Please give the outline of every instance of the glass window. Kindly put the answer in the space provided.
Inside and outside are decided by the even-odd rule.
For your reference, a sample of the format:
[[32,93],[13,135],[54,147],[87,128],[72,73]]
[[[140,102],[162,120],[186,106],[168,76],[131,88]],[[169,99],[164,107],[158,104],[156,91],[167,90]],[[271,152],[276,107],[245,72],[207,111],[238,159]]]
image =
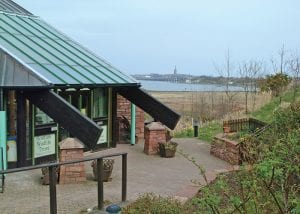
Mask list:
[[103,117],[107,117],[108,115],[108,92],[107,88],[98,88],[93,90],[93,118]]
[[90,117],[90,91],[82,91],[80,97],[79,109],[81,113],[89,117]]
[[35,113],[35,125],[42,125],[54,123],[54,120],[41,110],[38,108],[36,108]]

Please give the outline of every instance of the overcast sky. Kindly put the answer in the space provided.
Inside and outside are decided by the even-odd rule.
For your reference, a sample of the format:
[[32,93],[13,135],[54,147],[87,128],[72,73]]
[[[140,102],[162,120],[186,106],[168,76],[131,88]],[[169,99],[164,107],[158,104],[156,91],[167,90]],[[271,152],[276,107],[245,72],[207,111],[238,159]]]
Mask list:
[[228,48],[233,61],[238,62],[250,59],[263,59],[267,61],[272,57],[277,57],[277,52],[284,43],[286,49],[294,51],[300,47],[300,0],[294,0],[177,0],[53,0],[15,0],[21,5],[85,46],[123,71],[130,74],[161,73],[172,73],[176,64],[178,73],[201,75],[218,75],[213,64],[222,64]]

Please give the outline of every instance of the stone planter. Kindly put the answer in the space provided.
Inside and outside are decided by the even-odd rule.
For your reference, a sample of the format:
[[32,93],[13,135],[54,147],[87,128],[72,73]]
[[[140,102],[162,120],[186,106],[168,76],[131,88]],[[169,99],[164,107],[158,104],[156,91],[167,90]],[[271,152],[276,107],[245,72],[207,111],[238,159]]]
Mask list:
[[[112,159],[104,159],[103,162],[103,181],[106,182],[110,181],[111,179],[112,169],[113,171],[114,160]],[[95,160],[93,161],[92,161],[91,165],[93,169],[93,172],[94,180],[97,180],[97,161]]]
[[223,137],[223,134],[219,134],[214,137],[213,142],[211,145],[210,153],[215,156],[231,164],[236,165],[240,165],[242,161],[241,162],[240,145],[239,143]]
[[161,157],[170,158],[174,157],[175,155],[178,144],[174,142],[165,142],[167,143],[160,142],[159,145],[159,152]]

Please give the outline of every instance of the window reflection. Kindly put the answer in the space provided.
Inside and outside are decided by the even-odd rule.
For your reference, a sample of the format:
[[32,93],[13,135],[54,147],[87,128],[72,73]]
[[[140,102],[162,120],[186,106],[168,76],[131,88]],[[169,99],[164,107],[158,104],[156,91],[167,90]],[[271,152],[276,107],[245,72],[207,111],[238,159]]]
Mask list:
[[108,90],[104,88],[98,88],[93,90],[93,118],[103,117],[107,117],[108,115]]
[[36,108],[35,115],[35,125],[42,125],[54,123],[54,120],[41,110],[38,108]]

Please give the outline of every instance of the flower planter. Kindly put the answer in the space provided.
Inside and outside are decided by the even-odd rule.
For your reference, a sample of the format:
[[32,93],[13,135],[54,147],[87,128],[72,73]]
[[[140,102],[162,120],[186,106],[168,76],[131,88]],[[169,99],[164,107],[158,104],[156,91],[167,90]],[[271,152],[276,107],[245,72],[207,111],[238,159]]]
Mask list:
[[167,142],[165,143],[159,143],[159,152],[161,157],[170,158],[174,157],[176,152],[176,147],[177,149],[178,144],[174,142]]
[[[111,179],[112,169],[113,171],[114,160],[112,159],[104,159],[103,162],[103,181],[106,182],[110,181]],[[91,165],[93,169],[93,172],[94,180],[97,180],[97,162],[98,161],[94,160]]]
[[228,126],[224,126],[223,128],[223,132],[226,133],[230,133],[230,127]]

